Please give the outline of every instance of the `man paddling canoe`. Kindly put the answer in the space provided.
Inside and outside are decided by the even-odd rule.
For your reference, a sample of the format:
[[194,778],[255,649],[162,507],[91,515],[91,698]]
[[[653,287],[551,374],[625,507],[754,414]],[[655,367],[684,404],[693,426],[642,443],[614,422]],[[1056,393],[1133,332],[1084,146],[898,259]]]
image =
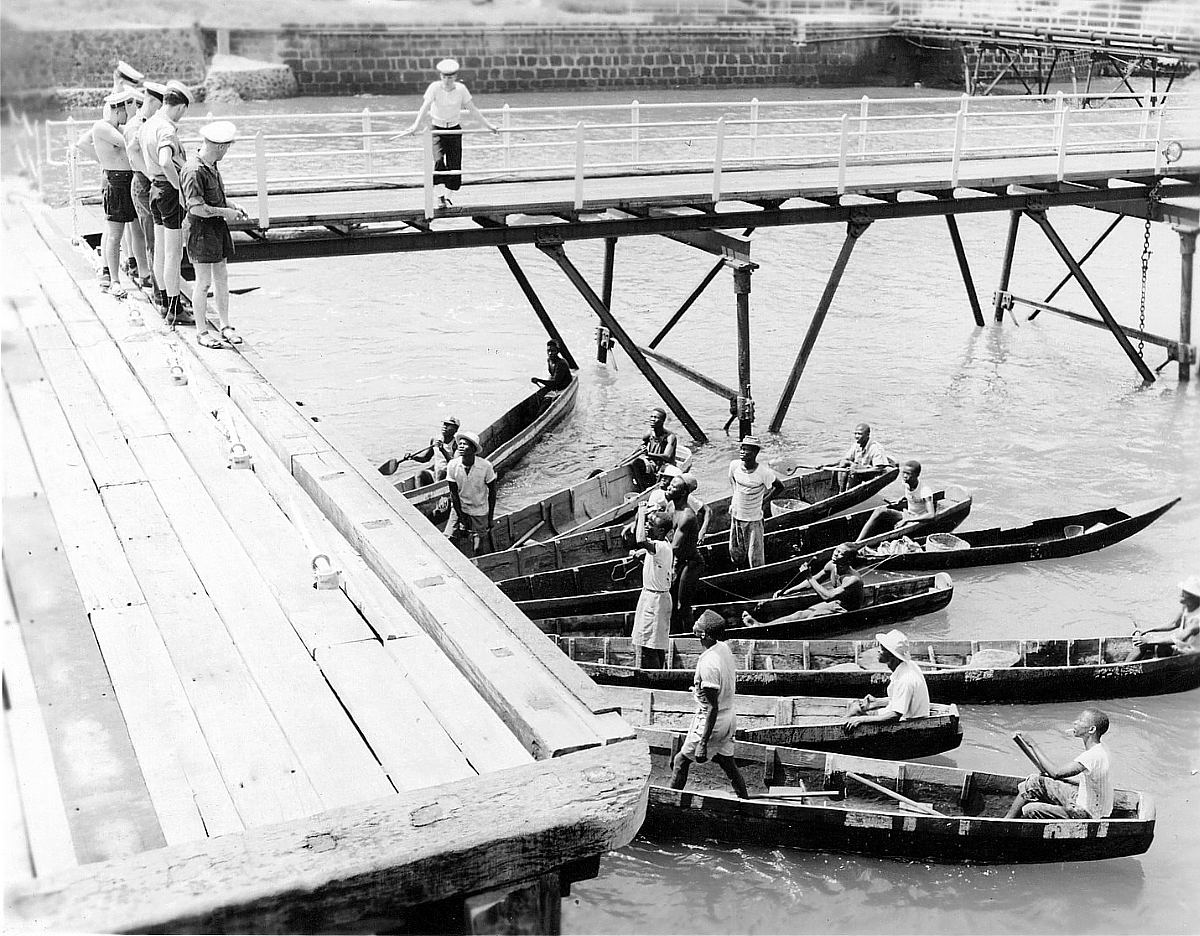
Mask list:
[[[853,562],[859,553],[854,543],[843,543],[835,548],[831,559],[816,575],[806,574],[803,581],[796,585],[780,591],[775,598],[795,594],[804,589],[810,589],[822,599],[819,603],[767,623],[782,624],[805,620],[825,614],[858,610],[863,604],[865,588],[862,578],[853,570]],[[751,616],[749,612],[743,612],[742,619],[744,626],[756,626],[763,623]],[[811,571],[806,564],[802,569],[805,574]]]
[[461,424],[457,417],[449,416],[442,422],[441,437],[431,438],[429,446],[418,451],[406,453],[399,458],[390,459],[379,467],[379,471],[385,475],[393,475],[401,463],[408,461],[426,463],[433,462],[431,468],[423,470],[417,475],[417,486],[422,487],[444,479],[448,463],[456,456],[456,442],[455,438]]
[[1192,576],[1179,584],[1181,609],[1169,624],[1160,627],[1135,630],[1133,636],[1134,648],[1126,658],[1126,663],[1157,657],[1166,657],[1181,653],[1200,653],[1200,576]]
[[836,466],[847,470],[839,473],[838,479],[839,489],[843,491],[850,487],[895,465],[879,443],[871,438],[871,427],[864,422],[854,426],[854,436],[855,442]]

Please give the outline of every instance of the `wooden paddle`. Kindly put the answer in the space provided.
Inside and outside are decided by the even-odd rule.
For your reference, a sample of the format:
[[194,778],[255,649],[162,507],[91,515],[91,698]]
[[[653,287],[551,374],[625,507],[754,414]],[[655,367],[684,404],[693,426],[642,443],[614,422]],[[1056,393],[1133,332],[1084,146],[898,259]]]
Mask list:
[[913,800],[897,792],[887,788],[851,771],[846,771],[845,776],[880,793],[927,814],[940,817],[947,817],[943,814],[930,805]]
[[[1019,732],[1014,732],[1012,738],[1018,747],[1034,765],[1042,775],[1049,777],[1050,772],[1033,743],[1027,739]],[[1078,785],[1078,781],[1073,778],[1055,778],[1072,785]]]
[[395,473],[399,466],[413,458],[413,453],[409,453],[397,458],[392,458],[385,461],[378,467],[378,471],[385,476],[389,476]]

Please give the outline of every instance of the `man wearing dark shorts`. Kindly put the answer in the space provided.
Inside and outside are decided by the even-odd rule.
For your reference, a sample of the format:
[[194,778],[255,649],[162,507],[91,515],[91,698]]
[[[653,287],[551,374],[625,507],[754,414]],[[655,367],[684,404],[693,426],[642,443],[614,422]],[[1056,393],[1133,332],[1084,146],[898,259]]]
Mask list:
[[119,299],[127,292],[120,282],[120,261],[121,243],[126,223],[136,222],[137,217],[130,190],[132,173],[125,149],[121,128],[127,118],[126,104],[132,97],[131,90],[123,89],[108,95],[105,99],[103,117],[92,126],[91,135],[95,155],[103,170],[102,201],[106,222],[102,243],[104,266],[109,274],[107,281],[102,273],[100,286]]
[[[671,586],[673,604],[671,633],[686,632],[694,623],[692,608],[692,594],[705,569],[703,557],[698,548],[703,531],[707,524],[707,516],[702,519],[690,502],[697,485],[696,479],[689,474],[673,477],[667,490],[668,505],[672,510],[673,535],[672,540],[674,562]],[[707,505],[701,505],[701,510],[707,512]]]
[[151,211],[155,227],[154,242],[154,277],[165,291],[157,297],[162,303],[162,311],[169,324],[189,324],[192,318],[182,308],[180,302],[180,266],[182,258],[182,226],[185,215],[180,193],[182,183],[179,174],[186,159],[176,126],[193,100],[190,90],[179,81],[167,81],[162,107],[143,127],[140,134],[143,154],[151,181]]
[[147,80],[143,88],[144,96],[137,113],[128,119],[123,130],[127,154],[133,174],[131,192],[143,241],[147,265],[139,267],[140,284],[143,289],[152,288],[156,295],[160,290],[162,284],[155,284],[152,277],[154,226],[150,203],[150,179],[141,144],[141,132],[144,125],[160,109],[166,88],[158,83]]

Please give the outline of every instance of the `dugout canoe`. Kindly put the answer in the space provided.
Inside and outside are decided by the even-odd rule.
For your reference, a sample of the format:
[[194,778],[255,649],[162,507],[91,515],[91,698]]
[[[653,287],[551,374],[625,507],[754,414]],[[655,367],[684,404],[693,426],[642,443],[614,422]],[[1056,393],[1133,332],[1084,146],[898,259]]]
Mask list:
[[[476,565],[495,581],[599,562],[626,555],[629,549],[622,536],[621,523],[632,517],[640,498],[632,482],[631,469],[623,468],[626,479],[617,469],[592,487],[600,489],[602,498],[578,492],[570,503],[581,505],[590,519],[589,528],[606,519],[607,525],[567,532],[581,526],[576,519],[578,511],[546,510],[537,504],[524,509],[550,518],[544,528],[536,533],[538,540],[546,540],[496,552],[477,558]],[[780,511],[764,523],[767,533],[807,524],[853,508],[883,490],[896,479],[899,470],[891,467],[877,476],[850,486],[846,491],[838,491],[839,473],[823,469],[784,479],[782,498],[803,504],[794,510]],[[728,537],[730,496],[707,500],[711,518],[704,545],[718,544]],[[516,535],[506,537],[512,543],[529,527],[514,516]]]
[[[752,626],[737,625],[728,632],[731,637],[746,638],[800,639],[826,636],[869,627],[883,627],[942,609],[948,605],[953,595],[953,582],[947,572],[930,576],[904,577],[866,584],[863,605],[857,610],[826,613],[800,621],[777,623],[779,619],[817,604],[821,598],[812,592],[758,601],[729,601],[696,606],[693,610],[697,616],[707,609],[715,610],[729,622],[741,622],[744,611],[760,622]],[[560,636],[626,637],[632,633],[634,612],[608,612],[534,620],[543,632]]]
[[[693,604],[768,598],[773,592],[795,584],[801,564],[810,560],[818,566],[828,561],[836,545],[856,538],[873,511],[868,510],[771,533],[765,537],[766,565],[750,569],[734,569],[726,541],[700,548],[706,563],[706,571],[693,592]],[[613,611],[632,611],[636,606],[641,580],[641,564],[618,559],[569,569],[562,569],[498,582],[497,586],[532,619]],[[965,519],[971,508],[971,497],[961,490],[952,494],[937,492],[935,516],[904,528],[908,533],[949,532]],[[866,542],[873,544],[901,535],[898,530],[872,537]]]
[[[575,408],[578,390],[578,375],[573,371],[571,383],[563,390],[549,396],[545,387],[536,390],[479,433],[481,454],[491,462],[497,474],[501,475],[519,461],[539,439],[541,435],[565,419]],[[448,483],[444,480],[421,486],[416,485],[418,471],[407,477],[395,481],[394,486],[433,523],[442,524],[448,519],[450,508]]]
[[1146,528],[1179,502],[1179,498],[1145,500],[1121,506],[1038,520],[1025,526],[1007,529],[1001,527],[954,533],[955,537],[967,543],[967,547],[947,550],[929,549],[929,536],[915,538],[923,551],[897,555],[887,560],[888,571],[936,571],[994,564],[1065,558],[1101,549],[1123,540]]
[[[1133,646],[1130,635],[1068,639],[981,640],[971,641],[910,639],[913,658],[922,665],[932,700],[949,703],[1027,703],[1081,701],[1173,693],[1200,687],[1200,653],[1123,663]],[[737,692],[750,695],[807,695],[840,696],[885,695],[889,672],[878,658],[878,648],[873,640],[729,641],[738,662]],[[667,670],[633,670],[633,652],[628,638],[567,638],[552,638],[596,683],[659,689],[690,689],[701,645],[695,638],[671,638]]]
[[[957,748],[961,744],[962,730],[957,706],[934,704],[929,716],[887,723],[864,723],[848,734],[845,729],[849,699],[798,696],[774,698],[738,695],[735,699],[738,739],[750,742],[886,758],[910,758],[934,755]],[[696,710],[696,701],[692,692],[654,690],[609,686],[602,689],[605,700],[619,707],[624,720],[635,726],[671,731],[687,731]]]
[[[679,733],[643,728],[637,734],[649,744],[652,764],[647,816],[639,834],[644,838],[743,845],[779,846],[940,863],[1013,864],[1099,860],[1143,854],[1151,845],[1155,829],[1155,804],[1146,793],[1115,789],[1113,815],[1103,820],[1047,820],[1003,818],[1025,775],[1004,775],[975,770],[736,742],[734,754],[752,795],[748,801],[735,798],[721,769],[710,762],[691,765],[688,788],[678,791],[669,789],[671,756],[683,737]],[[929,812],[903,803],[862,781],[867,781],[933,810]],[[797,794],[824,791],[834,795],[804,798]]]

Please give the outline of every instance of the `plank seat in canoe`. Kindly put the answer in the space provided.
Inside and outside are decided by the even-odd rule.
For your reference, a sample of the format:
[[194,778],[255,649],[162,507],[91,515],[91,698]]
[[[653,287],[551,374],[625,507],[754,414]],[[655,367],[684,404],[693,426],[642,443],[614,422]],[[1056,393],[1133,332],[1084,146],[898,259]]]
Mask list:
[[[734,752],[752,796],[744,801],[733,796],[722,770],[710,763],[691,765],[688,790],[669,790],[672,756],[682,739],[681,733],[641,727],[637,734],[650,745],[652,767],[647,816],[640,833],[642,838],[778,846],[942,863],[1007,864],[1096,860],[1142,854],[1151,846],[1155,829],[1155,804],[1146,793],[1115,789],[1113,813],[1106,819],[1035,820],[1003,818],[1024,776],[738,742]],[[804,798],[797,794],[822,790],[834,795]],[[919,805],[910,807],[890,795],[891,791]]]
[[[735,626],[728,631],[730,637],[789,639],[820,637],[868,627],[887,626],[947,607],[953,595],[953,582],[947,572],[931,576],[903,577],[865,585],[863,606],[853,611],[832,612],[793,622],[777,623],[779,619],[810,607],[821,599],[811,590],[794,595],[757,601],[727,601],[695,606],[694,611],[697,616],[707,609],[715,610]],[[543,632],[564,636],[629,636],[632,632],[634,612],[617,611],[539,619],[534,621]],[[748,613],[760,623],[753,626],[741,626],[743,612]]]
[[[796,584],[801,566],[810,560],[819,567],[829,560],[835,545],[855,539],[873,512],[866,510],[768,534],[765,538],[766,565],[750,569],[734,569],[726,541],[700,548],[707,567],[693,594],[693,603],[706,604],[731,600],[751,600],[769,597],[773,592]],[[528,617],[536,619],[569,614],[582,614],[607,611],[634,610],[640,589],[641,564],[618,559],[570,569],[562,569],[499,582],[498,587],[518,604]],[[960,499],[937,492],[935,516],[904,528],[910,532],[944,532],[954,529],[969,514],[972,499],[962,491]],[[871,545],[903,534],[896,530],[872,537],[866,542]]]
[[955,533],[954,537],[965,544],[965,548],[939,549],[931,548],[929,535],[915,538],[923,551],[895,555],[888,559],[888,571],[936,571],[994,564],[1063,558],[1095,551],[1121,541],[1146,528],[1180,501],[1180,497],[1145,500],[1122,506],[1042,519],[1018,528],[993,528]]
[[[1124,662],[1133,645],[1129,635],[1067,639],[927,640],[909,637],[913,659],[923,667],[931,698],[942,703],[1023,703],[1080,701],[1173,693],[1200,687],[1200,653]],[[873,640],[729,640],[739,664],[737,690],[739,694],[848,696],[884,695],[889,673],[878,657],[878,648]],[[668,668],[656,670],[633,669],[633,650],[628,638],[566,638],[552,638],[598,684],[682,690],[690,688],[701,645],[695,638],[671,638],[667,652]]]
[[[627,493],[634,491],[631,473],[628,482],[608,478],[607,487],[617,487],[620,496],[624,496],[620,510],[613,510],[608,516],[615,518],[608,525],[585,529],[569,526],[553,511],[554,523],[538,531],[537,542],[495,552],[477,559],[476,565],[495,581],[604,561],[625,556],[629,549],[622,536],[621,524],[631,519],[642,496]],[[782,498],[804,503],[794,509],[779,512],[766,520],[764,527],[768,533],[804,525],[850,509],[878,493],[895,480],[898,469],[890,468],[875,477],[866,479],[842,491],[838,490],[837,473],[823,469],[784,479]],[[710,512],[709,530],[703,545],[719,545],[728,537],[730,496],[706,499]],[[574,500],[586,502],[582,492]],[[599,516],[599,510],[594,507],[590,516]],[[538,504],[524,510],[540,510]]]
[[[911,758],[938,754],[958,747],[963,737],[957,705],[932,705],[930,716],[888,723],[864,723],[848,734],[844,727],[849,702],[846,698],[797,696],[776,698],[740,695],[735,698],[738,738],[758,743],[890,758]],[[619,706],[624,719],[635,726],[686,732],[697,709],[693,692],[657,690],[610,686],[604,689],[605,698]]]

